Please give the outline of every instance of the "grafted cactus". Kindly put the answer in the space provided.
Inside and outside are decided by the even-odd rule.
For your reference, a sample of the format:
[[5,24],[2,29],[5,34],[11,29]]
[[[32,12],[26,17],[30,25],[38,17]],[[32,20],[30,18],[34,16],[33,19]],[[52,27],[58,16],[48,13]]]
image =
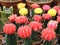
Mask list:
[[14,45],[17,45],[17,38],[15,34],[11,35],[6,35],[6,41],[7,45],[12,45],[10,44]]

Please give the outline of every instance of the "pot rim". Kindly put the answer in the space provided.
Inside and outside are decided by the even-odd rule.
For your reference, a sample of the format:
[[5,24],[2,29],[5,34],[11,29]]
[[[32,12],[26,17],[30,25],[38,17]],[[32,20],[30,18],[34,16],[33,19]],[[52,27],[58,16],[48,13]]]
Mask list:
[[60,2],[60,1],[56,0],[54,1],[56,2]]
[[27,0],[25,1],[32,3],[44,4],[47,3],[45,4],[53,2],[53,0],[51,0],[48,2],[35,2]]
[[3,1],[1,0],[1,2],[8,3],[12,3],[21,1],[22,0],[14,1]]

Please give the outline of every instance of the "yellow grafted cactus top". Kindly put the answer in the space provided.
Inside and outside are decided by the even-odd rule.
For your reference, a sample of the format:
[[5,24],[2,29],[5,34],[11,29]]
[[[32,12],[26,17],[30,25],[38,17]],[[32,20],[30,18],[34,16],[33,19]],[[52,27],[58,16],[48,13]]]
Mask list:
[[18,9],[25,8],[26,4],[24,3],[18,3],[17,6]]
[[44,11],[40,8],[36,8],[35,10],[34,8],[34,13],[39,14],[40,14]]
[[28,9],[26,8],[22,8],[19,10],[19,14],[22,15],[27,15],[28,13]]
[[55,16],[56,16],[57,11],[55,9],[51,9],[48,11],[48,15],[49,14],[54,17]]

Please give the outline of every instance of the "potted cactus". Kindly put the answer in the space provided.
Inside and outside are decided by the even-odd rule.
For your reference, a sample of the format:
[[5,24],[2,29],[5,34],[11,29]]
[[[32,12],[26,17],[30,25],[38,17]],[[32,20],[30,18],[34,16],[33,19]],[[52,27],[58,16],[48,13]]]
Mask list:
[[17,13],[17,4],[23,1],[21,0],[1,0],[1,2],[2,6],[6,6],[8,8],[11,6],[13,6],[13,9],[14,13]]
[[52,0],[26,0],[26,2],[28,6],[29,10],[31,8],[30,5],[34,3],[39,4],[41,6],[45,4],[52,5],[50,4],[54,1]]

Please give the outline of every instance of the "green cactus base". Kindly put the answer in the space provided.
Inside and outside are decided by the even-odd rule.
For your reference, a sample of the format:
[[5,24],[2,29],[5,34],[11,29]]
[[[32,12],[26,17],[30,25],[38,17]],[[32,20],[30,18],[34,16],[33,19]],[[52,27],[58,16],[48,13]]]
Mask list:
[[60,23],[59,23],[57,28],[56,31],[57,34],[60,34]]
[[15,34],[11,35],[6,35],[6,41],[7,45],[17,45],[17,39]]
[[24,39],[24,45],[32,45],[32,39],[30,38],[26,38],[28,39]]
[[0,32],[4,31],[3,30],[4,22],[3,24],[2,20],[0,20]]
[[52,45],[53,42],[51,41],[45,41],[44,40],[43,45]]
[[33,41],[35,42],[39,40],[40,38],[38,36],[38,32],[32,31],[32,36],[31,36]]
[[44,28],[48,27],[47,26],[47,22],[48,24],[49,20],[44,20]]
[[54,17],[52,17],[52,20],[56,20],[57,19],[57,15]]

